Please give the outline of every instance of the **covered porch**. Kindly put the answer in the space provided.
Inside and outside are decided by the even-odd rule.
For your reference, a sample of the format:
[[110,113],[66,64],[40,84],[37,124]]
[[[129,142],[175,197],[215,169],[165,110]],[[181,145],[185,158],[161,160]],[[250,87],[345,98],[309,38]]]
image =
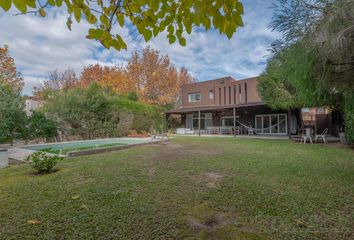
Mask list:
[[[257,135],[287,136],[291,133],[296,134],[298,124],[296,114],[285,110],[273,110],[264,104],[259,104],[257,105],[246,105],[215,107],[209,107],[187,108],[170,111],[166,112],[166,125],[168,129],[175,129],[177,134],[213,135],[250,135],[248,136]],[[176,122],[180,123],[176,126]]]

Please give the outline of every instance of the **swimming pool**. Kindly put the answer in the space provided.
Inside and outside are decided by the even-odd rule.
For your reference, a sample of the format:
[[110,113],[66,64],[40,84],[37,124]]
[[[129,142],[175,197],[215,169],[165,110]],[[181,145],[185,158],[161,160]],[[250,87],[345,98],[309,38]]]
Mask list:
[[89,154],[107,151],[108,150],[115,150],[132,146],[158,142],[162,140],[153,140],[149,138],[135,139],[137,138],[111,138],[109,139],[86,140],[84,141],[75,141],[55,143],[42,144],[38,144],[22,146],[21,148],[38,151],[42,151],[41,150],[54,153],[58,153],[64,155],[73,156]]

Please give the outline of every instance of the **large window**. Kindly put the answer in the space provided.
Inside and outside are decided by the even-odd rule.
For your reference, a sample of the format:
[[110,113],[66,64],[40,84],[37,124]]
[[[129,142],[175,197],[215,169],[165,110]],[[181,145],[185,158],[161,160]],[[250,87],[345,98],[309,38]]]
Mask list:
[[199,93],[192,93],[188,95],[189,102],[200,102],[201,100],[201,94]]
[[[212,113],[201,113],[200,119],[201,129],[204,130],[208,128],[206,127],[213,126],[212,115]],[[198,113],[193,113],[195,114],[187,114],[186,117],[186,127],[190,129],[198,129]]]
[[256,132],[259,134],[287,134],[287,119],[286,114],[269,114],[267,115],[256,115],[255,120],[255,124]]
[[[233,120],[233,116],[227,116],[225,117],[221,117],[221,126],[233,127],[234,125]],[[235,121],[235,125],[237,126],[239,125],[237,121]],[[239,116],[235,116],[236,119],[239,119]]]

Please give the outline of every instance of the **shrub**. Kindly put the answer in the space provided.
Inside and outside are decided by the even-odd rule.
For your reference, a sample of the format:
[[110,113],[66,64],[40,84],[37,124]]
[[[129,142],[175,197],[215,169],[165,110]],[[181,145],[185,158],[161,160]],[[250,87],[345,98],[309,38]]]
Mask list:
[[346,140],[348,144],[353,144],[354,142],[354,96],[349,96],[346,96],[345,101],[344,116],[345,130],[345,134]]
[[51,171],[57,163],[58,161],[63,160],[63,157],[61,157],[57,155],[50,155],[47,153],[40,151],[38,151],[33,153],[26,158],[27,161],[31,161],[33,169],[37,170],[38,173],[47,173]]

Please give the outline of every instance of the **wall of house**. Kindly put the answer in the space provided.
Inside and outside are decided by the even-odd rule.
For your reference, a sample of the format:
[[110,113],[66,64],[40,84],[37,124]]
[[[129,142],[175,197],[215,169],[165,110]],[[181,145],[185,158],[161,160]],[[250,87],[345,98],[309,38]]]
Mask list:
[[[181,98],[182,100],[181,108],[199,107],[206,106],[223,106],[240,105],[250,103],[257,103],[262,102],[257,90],[257,78],[252,78],[241,80],[236,80],[230,77],[223,78],[207,81],[189,84],[182,86],[181,92],[182,96]],[[189,94],[193,93],[201,93],[201,98],[199,102],[189,102]],[[210,98],[210,91],[213,91],[213,98]]]
[[43,106],[43,102],[38,100],[28,99],[26,99],[25,102],[25,110],[28,116],[29,115],[31,114],[31,111],[37,110],[39,108]]

